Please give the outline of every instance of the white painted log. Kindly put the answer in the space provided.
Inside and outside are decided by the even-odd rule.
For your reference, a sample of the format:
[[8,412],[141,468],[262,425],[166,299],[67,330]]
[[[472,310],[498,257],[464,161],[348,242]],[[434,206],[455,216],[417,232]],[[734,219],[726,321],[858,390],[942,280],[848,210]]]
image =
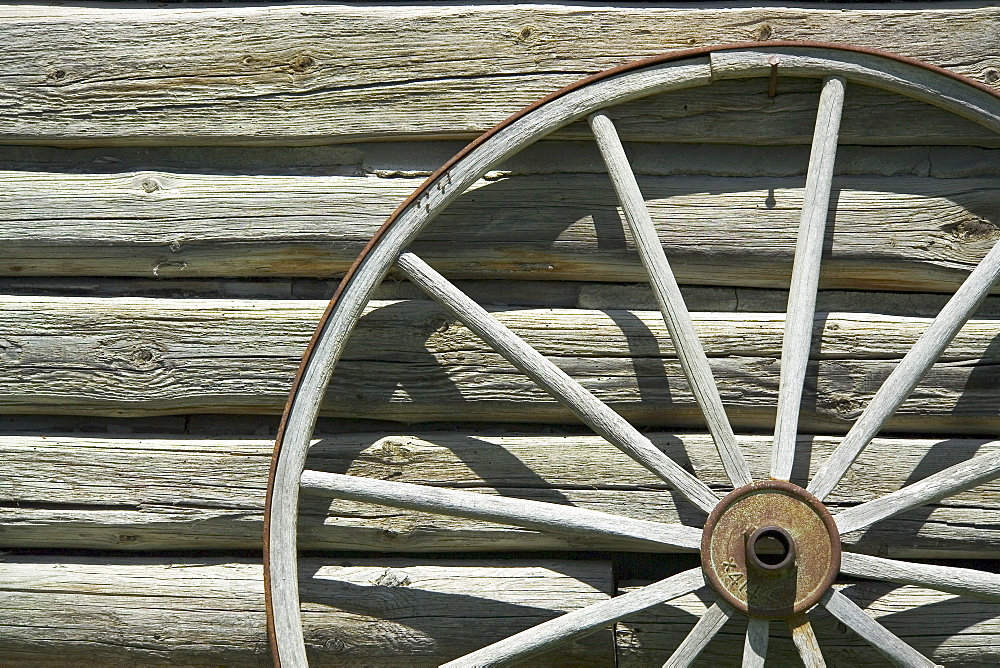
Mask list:
[[951,495],[959,493],[1000,477],[1000,454],[979,456],[967,462],[950,467],[885,496],[848,509],[833,516],[841,533],[847,533],[867,527],[874,523]]
[[578,418],[611,443],[667,481],[690,501],[707,513],[711,512],[719,497],[700,481],[655,447],[646,437],[557,366],[502,324],[413,253],[406,252],[399,257],[397,264],[410,280],[423,289],[452,315],[468,327],[511,363],[572,410]]
[[[990,30],[998,15],[995,7],[869,8],[845,12],[833,5],[803,8],[595,7],[582,14],[573,6],[366,6],[315,5],[304,10],[279,6],[158,8],[10,7],[0,17],[7,28],[8,55],[3,60],[6,140],[93,145],[97,142],[192,143],[192,136],[205,143],[320,143],[383,135],[389,126],[393,135],[475,135],[530,102],[587,73],[657,53],[701,45],[773,39],[816,40],[877,47],[943,64],[980,79],[999,65]],[[760,114],[760,120],[780,124],[781,114]],[[887,131],[888,123],[869,123],[867,129]],[[763,108],[769,101],[760,93],[752,105]],[[101,43],[99,53],[87,46]]]
[[694,527],[636,520],[563,505],[538,503],[521,499],[499,498],[473,493],[337,474],[306,470],[301,477],[302,489],[309,493],[408,509],[508,524],[524,527],[586,536],[603,535],[634,540],[638,543],[692,550],[700,548],[702,531]]
[[936,664],[918,652],[865,613],[856,603],[839,591],[831,589],[821,598],[821,605],[849,628],[871,643],[873,647],[898,666],[911,667],[923,666],[934,668]]
[[670,657],[663,665],[663,668],[685,668],[693,663],[696,658],[722,627],[736,612],[731,607],[719,599],[710,606]]
[[972,315],[1000,275],[1000,244],[997,244],[971,274],[900,362],[881,386],[838,448],[811,481],[808,490],[822,500],[840,481],[851,464],[914,389],[965,323]]
[[791,476],[803,388],[812,341],[816,301],[829,207],[845,88],[844,79],[834,76],[824,80],[816,121],[791,280],[780,366],[781,370],[770,478],[788,481]]
[[468,666],[491,666],[517,659],[523,660],[565,641],[593,632],[622,617],[671,600],[704,586],[704,578],[700,567],[683,572],[629,593],[572,612],[527,630],[443,665],[442,668],[456,668]]
[[633,172],[612,121],[602,111],[587,117],[590,123],[622,208],[627,226],[635,242],[684,373],[715,442],[725,469],[734,487],[746,485],[752,481],[725,410],[704,349],[695,332],[691,317],[661,244]]
[[1000,601],[1000,577],[995,573],[974,569],[942,565],[925,564],[905,562],[856,553],[844,552],[842,556],[842,572],[851,576],[919,586],[968,597],[995,602]]
[[[0,572],[0,591],[5,604],[0,612],[0,650],[8,667],[173,665],[200,666],[272,666],[264,623],[263,585],[260,562],[222,557],[105,557],[5,555]],[[435,666],[465,652],[570,611],[606,599],[612,585],[610,564],[606,561],[357,559],[340,557],[335,559],[302,559],[303,620],[312,665],[370,666],[377,665]],[[613,642],[603,633],[574,644],[561,645],[540,659],[547,664],[603,666],[613,662]]]
[[[35,171],[2,172],[6,200],[0,208],[0,273],[8,275],[138,276],[164,278],[231,276],[334,276],[345,271],[386,216],[416,187],[419,179],[336,176],[235,175],[186,173],[175,167],[173,171],[136,170],[121,174],[57,174]],[[629,237],[619,235],[615,200],[604,175],[566,173],[568,166],[552,165],[545,172],[482,182],[472,195],[459,199],[415,244],[413,249],[449,277],[642,281],[647,278]],[[908,175],[838,177],[837,225],[830,240],[832,253],[821,276],[822,286],[855,289],[953,290],[989,249],[996,231],[992,203],[999,197],[996,177],[924,178]],[[787,287],[795,243],[796,218],[803,201],[802,181],[779,175],[747,178],[659,175],[663,168],[652,164],[638,182],[679,282]],[[571,164],[599,165],[595,149],[590,155],[566,155]],[[938,157],[943,165],[975,162],[975,155]],[[861,166],[879,164],[878,156],[863,156]],[[711,164],[725,165],[725,158],[717,155]],[[909,168],[920,174],[921,162]]]
[[770,621],[759,618],[749,616],[742,660],[742,668],[764,668],[769,641]]
[[804,613],[800,613],[787,620],[793,641],[805,668],[826,668],[826,663],[820,646],[808,617]]

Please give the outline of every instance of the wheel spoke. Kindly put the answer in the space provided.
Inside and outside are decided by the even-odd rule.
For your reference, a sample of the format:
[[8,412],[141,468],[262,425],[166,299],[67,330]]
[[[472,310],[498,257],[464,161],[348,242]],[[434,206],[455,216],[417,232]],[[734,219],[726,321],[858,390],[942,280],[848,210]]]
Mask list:
[[748,621],[748,626],[745,641],[742,668],[764,668],[769,638],[770,624],[768,620],[750,617]]
[[866,640],[877,650],[895,664],[908,667],[923,666],[932,668],[936,665],[869,616],[848,597],[835,589],[831,589],[821,598],[821,603],[831,614]]
[[825,668],[826,664],[813,629],[805,613],[800,613],[788,619],[788,623],[792,636],[793,641],[806,668]]
[[467,668],[471,666],[491,666],[518,659],[524,659],[543,651],[561,642],[593,632],[622,617],[674,599],[696,590],[706,584],[699,566],[629,593],[583,608],[568,613],[447,663],[441,668]]
[[815,309],[821,262],[844,97],[845,83],[841,77],[826,77],[821,94],[810,157],[791,280],[781,357],[779,391],[770,477],[786,481],[790,479],[793,464],[802,392],[813,334]]
[[567,406],[585,423],[607,440],[669,483],[689,500],[708,514],[720,499],[710,488],[676,463],[623,418],[496,319],[413,253],[403,252],[398,261],[398,265],[410,280],[432,297],[456,318],[488,343],[507,360]]
[[723,467],[734,486],[742,486],[752,482],[750,471],[739,448],[734,432],[726,414],[707,356],[694,328],[693,323],[665,254],[619,137],[611,120],[604,113],[598,112],[588,118],[624,213],[626,222],[635,241],[640,257],[645,268],[683,371],[706,421],[723,463]]
[[861,529],[881,520],[934,501],[967,490],[994,479],[1000,477],[1000,452],[977,457],[965,462],[953,466],[884,496],[848,509],[834,516],[841,534]]
[[302,473],[301,486],[303,492],[343,499],[368,502],[400,508],[510,524],[524,528],[548,530],[592,537],[596,534],[604,537],[611,536],[626,539],[648,548],[652,546],[695,550],[700,546],[701,530],[692,527],[641,520],[571,506],[505,497],[496,497],[478,493],[366,478],[355,476],[307,470]]
[[936,565],[912,563],[860,554],[843,552],[841,570],[845,575],[918,586],[981,600],[1000,601],[1000,575],[973,569]]
[[720,600],[710,606],[670,657],[663,665],[663,668],[679,668],[688,666],[694,661],[708,643],[731,617],[735,614],[735,610]]
[[850,466],[887,420],[907,397],[980,304],[1000,275],[1000,244],[996,244],[971,273],[917,341],[890,374],[841,443],[822,466],[807,489],[822,500],[834,489]]

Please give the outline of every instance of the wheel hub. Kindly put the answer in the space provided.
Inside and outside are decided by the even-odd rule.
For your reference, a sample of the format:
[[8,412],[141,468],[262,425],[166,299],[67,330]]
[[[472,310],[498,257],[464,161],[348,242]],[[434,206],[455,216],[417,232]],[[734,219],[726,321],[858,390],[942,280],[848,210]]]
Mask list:
[[709,517],[703,532],[701,558],[706,578],[714,590],[730,605],[747,615],[768,619],[787,618],[811,608],[831,586],[840,568],[841,546],[836,525],[831,514],[817,498],[805,490],[788,482],[771,480],[754,483],[736,489],[720,501]]

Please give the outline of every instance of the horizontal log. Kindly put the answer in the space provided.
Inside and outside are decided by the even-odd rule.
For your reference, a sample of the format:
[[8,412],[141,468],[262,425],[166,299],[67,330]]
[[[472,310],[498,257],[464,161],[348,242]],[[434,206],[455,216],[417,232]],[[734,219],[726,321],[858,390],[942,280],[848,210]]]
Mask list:
[[[326,299],[335,291],[338,281],[314,279],[157,279],[89,277],[0,277],[0,294],[21,296],[82,297],[147,297],[181,299]],[[479,303],[493,308],[511,306],[605,310],[658,310],[658,305],[648,284],[553,281],[487,280],[458,280],[453,283]],[[817,311],[822,313],[841,312],[867,313],[907,317],[934,317],[950,298],[950,294],[822,290],[817,293]],[[688,310],[725,313],[784,313],[788,301],[788,290],[710,286],[684,285],[680,288]],[[373,299],[382,301],[426,299],[426,294],[410,282],[390,280],[377,287]],[[975,317],[1000,319],[1000,294],[985,298]]]
[[[817,294],[816,309],[818,313],[850,312],[878,314],[907,317],[935,317],[952,295],[946,294],[821,290]],[[785,313],[788,301],[788,290],[695,286],[682,286],[681,290],[689,310],[741,313]],[[619,309],[642,310],[656,310],[658,306],[647,284],[577,283],[578,295],[574,304],[560,303],[553,292],[553,305],[568,305],[586,309],[611,310]],[[513,287],[517,283],[508,281],[474,281],[465,283],[468,289],[480,289],[484,298],[495,293],[498,301],[485,303],[505,304],[503,292],[486,292],[492,285]],[[990,296],[985,299],[976,313],[976,317],[993,318],[1000,316],[1000,296]],[[414,298],[416,293],[403,291],[402,284],[397,283],[401,290],[394,294],[385,293],[385,298]],[[542,295],[548,284],[532,281],[530,289]],[[23,288],[18,288],[22,294],[30,294]],[[44,290],[52,290],[51,284]],[[32,294],[41,294],[37,289]]]
[[[888,629],[937,664],[951,666],[984,666],[1000,662],[1000,604],[973,600],[920,588],[870,582],[837,587]],[[715,597],[705,589],[620,622],[617,626],[618,666],[629,668],[661,666]],[[892,665],[873,647],[819,607],[808,614],[827,664],[833,666],[888,666]],[[705,665],[740,665],[747,623],[745,617],[737,615],[724,626],[698,658]],[[768,665],[801,665],[786,624],[781,620],[771,622],[767,658]]]
[[[108,275],[168,278],[235,276],[332,276],[345,271],[387,216],[414,188],[417,180],[322,176],[211,175],[157,172],[114,174],[62,174],[6,172],[5,208],[0,213],[0,275]],[[616,197],[606,174],[554,174],[503,178],[484,183],[462,196],[419,236],[412,249],[451,277],[599,281],[646,281],[646,275],[620,218]],[[998,239],[997,178],[843,177],[835,180],[836,217],[831,229],[820,285],[827,288],[952,291]],[[787,287],[803,195],[803,179],[651,176],[640,178],[640,186],[679,280],[688,283],[744,286]]]
[[[768,95],[769,80],[759,79],[719,81],[708,87],[665,93],[618,105],[608,112],[625,140],[655,142],[699,142],[778,145],[812,143],[821,83],[818,79],[782,78],[775,98]],[[1000,136],[970,121],[925,103],[851,82],[844,101],[843,119],[838,139],[840,144],[881,145],[966,145],[992,147],[1000,146]],[[557,138],[586,139],[590,136],[585,123],[577,122],[553,134]]]
[[[871,46],[928,60],[993,84],[998,65],[991,29],[997,8],[870,9],[845,12],[838,6],[815,8],[695,8],[538,6],[526,7],[386,7],[315,6],[170,9],[47,7],[39,11],[14,6],[1,13],[10,47],[0,63],[6,74],[1,92],[4,141],[93,145],[100,143],[323,143],[379,136],[468,136],[477,134],[532,101],[591,72],[664,51],[701,45],[769,39],[817,40]],[[742,102],[753,113],[784,105],[785,100],[768,98],[759,87]],[[777,114],[757,113],[761,126],[769,123],[779,136],[786,127]],[[895,125],[862,122],[861,129],[877,136]],[[865,109],[864,121],[880,114],[884,105],[876,103]],[[689,114],[695,125],[701,109],[696,104]],[[791,126],[789,134],[799,137],[802,128]],[[794,87],[784,79],[779,91]]]
[[[49,298],[9,297],[0,300],[6,316],[0,383],[0,412],[134,416],[177,413],[279,413],[302,352],[323,307],[322,303],[291,301]],[[571,414],[429,301],[375,302],[345,351],[323,411],[330,416],[410,421],[573,422]],[[499,318],[625,417],[641,425],[698,426],[701,419],[656,313],[562,309],[499,309]],[[803,429],[840,432],[855,419],[880,382],[926,326],[927,320],[865,314],[832,314],[821,318],[824,328],[814,348],[816,387],[806,390]],[[889,425],[889,430],[991,433],[999,426],[994,381],[998,364],[994,320],[971,320]],[[700,314],[695,322],[736,428],[769,428],[772,420],[783,319],[779,314]]]
[[[5,602],[0,615],[0,649],[6,666],[65,666],[69,662],[101,666],[171,665],[207,666],[212,665],[269,666],[271,662],[265,627],[261,563],[213,558],[190,559],[5,556],[0,569],[0,588]],[[602,561],[557,561],[357,560],[340,558],[336,560],[302,559],[299,563],[305,641],[311,665],[365,666],[378,665],[434,666],[568,611],[607,599],[612,587],[610,563]],[[604,631],[542,656],[545,665],[600,666],[612,663],[614,650],[610,632]]]
[[[260,548],[263,499],[272,441],[246,438],[200,438],[173,436],[107,437],[13,435],[0,437],[0,491],[0,542],[8,547],[139,550]],[[689,505],[675,500],[660,480],[597,436],[445,431],[396,435],[380,433],[325,435],[315,440],[308,468],[394,481],[442,486],[578,506],[648,520],[700,526],[704,518]],[[300,507],[300,546],[306,549],[363,549],[393,551],[426,551],[594,549],[645,549],[611,539],[588,540],[488,523],[305,496]],[[895,556],[992,557],[1000,547],[1000,482],[992,482],[845,537],[846,543],[866,552]],[[1000,451],[1000,442],[977,439],[906,439],[877,438],[827,500],[835,511],[885,494],[970,457]],[[711,441],[706,435],[648,433],[655,444],[718,491],[729,487]],[[802,484],[837,445],[837,438],[817,436],[801,440],[792,479]],[[768,476],[771,439],[762,436],[738,437],[756,479]]]
[[[381,178],[427,177],[465,146],[464,141],[389,141],[300,147],[288,146],[211,147],[207,146],[108,146],[70,149],[51,146],[4,145],[0,154],[0,170],[16,172],[44,172],[82,174],[123,174],[146,171],[185,174],[231,174],[289,176],[377,176]],[[809,146],[739,146],[696,143],[629,142],[629,159],[636,174],[655,176],[701,175],[723,177],[804,176],[809,154]],[[913,176],[939,178],[962,178],[1000,175],[999,149],[959,146],[861,146],[848,144],[838,147],[835,175]],[[606,173],[606,168],[596,155],[592,136],[582,140],[540,141],[501,163],[487,178],[564,173]]]

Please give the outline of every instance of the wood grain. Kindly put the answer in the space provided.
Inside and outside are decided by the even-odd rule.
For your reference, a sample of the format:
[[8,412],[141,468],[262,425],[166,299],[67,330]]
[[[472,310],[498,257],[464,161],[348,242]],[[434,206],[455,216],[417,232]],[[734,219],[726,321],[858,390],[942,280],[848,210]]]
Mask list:
[[544,94],[594,71],[669,50],[702,45],[765,39],[817,40],[872,46],[951,67],[986,82],[998,66],[991,29],[996,20],[996,8],[874,9],[843,11],[837,5],[818,8],[690,8],[538,6],[526,7],[453,6],[403,7],[337,6],[154,9],[150,8],[10,7],[2,13],[9,48],[2,60],[5,140],[82,145],[119,142],[226,143],[318,143],[375,136],[473,136]]
[[700,568],[693,568],[654,583],[574,611],[505,639],[476,652],[463,656],[441,668],[458,668],[464,666],[493,666],[502,665],[517,659],[536,658],[543,651],[568,640],[580,637],[632,613],[662,604],[704,586],[704,576]]
[[780,366],[781,370],[772,456],[771,478],[787,481],[791,474],[802,394],[814,327],[815,311],[827,221],[830,211],[830,198],[843,105],[845,82],[841,77],[826,77],[821,93],[810,157],[790,285]]
[[[182,174],[289,176],[373,176],[398,179],[426,177],[465,146],[456,140],[382,141],[312,146],[107,146],[88,148],[8,145],[0,156],[0,170],[16,172],[43,172],[75,174],[123,174],[146,171]],[[808,160],[809,145],[768,146],[744,145],[737,149],[726,144],[644,142],[628,141],[629,156],[637,175],[694,175],[735,177],[766,176],[804,176]],[[947,145],[871,146],[845,144],[839,147],[835,175],[918,176],[936,178],[959,178],[1000,175],[999,149]],[[604,174],[604,169],[591,136],[577,140],[544,140],[531,145],[499,166],[486,178],[563,173]],[[903,124],[912,114],[902,113],[894,120]],[[619,115],[620,106],[607,110],[610,115]],[[817,89],[808,93],[815,104]]]
[[805,613],[798,613],[786,621],[790,630],[792,639],[806,668],[826,668],[827,665],[810,620]]
[[942,498],[963,492],[1000,476],[1000,457],[987,455],[973,458],[967,462],[944,469],[881,498],[860,505],[838,514],[835,518],[839,531],[845,533],[869,526],[878,521]]
[[743,668],[762,668],[765,664],[770,631],[770,621],[757,618],[748,618],[742,661]]
[[691,316],[673,272],[670,266],[619,136],[612,122],[605,114],[598,112],[588,118],[621,206],[628,230],[633,238],[682,369],[719,451],[723,466],[735,487],[752,483],[721,400],[716,382],[712,374],[705,351],[695,332]]
[[[583,423],[666,481],[707,514],[711,512],[719,497],[700,481],[655,447],[645,436],[546,357],[487,312],[484,308],[462,292],[413,253],[405,252],[397,259],[397,264],[410,280],[421,287],[451,315],[482,339],[494,350],[572,412]],[[683,366],[683,349],[678,347],[678,355]]]
[[700,547],[701,532],[695,528],[672,524],[637,521],[619,516],[592,512],[560,504],[545,504],[519,499],[499,499],[493,496],[461,491],[309,470],[302,473],[302,489],[310,495],[364,502],[396,508],[517,526],[523,528],[575,535],[586,541],[606,537],[635,541],[637,549],[696,550]]
[[[866,582],[837,588],[898,637],[938,664],[952,666],[978,666],[994,663],[1000,659],[994,637],[1000,630],[1000,604],[980,602],[915,587]],[[669,604],[620,622],[616,632],[619,647],[618,664],[624,668],[659,667],[707,607],[700,592],[676,600]],[[809,615],[825,658],[830,666],[891,666],[877,650],[821,609],[815,609]],[[734,618],[706,648],[701,658],[705,665],[740,665],[746,619]],[[776,665],[802,665],[785,625],[772,624],[767,661]]]
[[[8,666],[64,666],[68,662],[107,666],[158,665],[216,666],[220,665],[271,666],[264,623],[263,585],[260,562],[216,557],[189,559],[134,557],[5,556],[0,569],[0,587],[5,603],[0,614],[0,649]],[[306,559],[301,562],[302,615],[311,664],[350,666],[391,665],[432,666],[570,610],[606,600],[612,588],[609,562],[602,561],[485,560],[342,559]],[[544,656],[545,665],[600,666],[613,662],[613,645],[608,631],[557,649]]]
[[1000,576],[993,572],[968,568],[940,565],[916,563],[886,559],[869,555],[850,553],[843,553],[842,572],[846,575],[868,579],[919,586],[974,599],[996,602],[1000,601]]
[[836,589],[831,589],[822,597],[821,603],[825,609],[846,626],[872,644],[873,648],[897,665],[911,667],[935,668],[936,664],[920,653],[871,617],[855,602]]
[[735,614],[735,610],[721,600],[718,600],[710,606],[688,634],[664,664],[664,668],[684,668],[691,665],[704,648],[725,624]]
[[[11,276],[108,275],[166,278],[237,276],[335,276],[345,271],[383,220],[417,186],[416,178],[209,174],[145,170],[118,174],[59,174],[23,171],[3,172],[5,196],[0,206],[0,274]],[[614,193],[605,174],[566,173],[562,166],[559,173],[505,177],[483,182],[461,197],[421,234],[413,249],[450,278],[483,278],[604,281],[645,281],[645,274],[629,234],[623,234]],[[829,232],[820,286],[826,288],[952,291],[995,242],[1000,221],[996,177],[949,179],[913,177],[846,176],[835,179],[836,223]],[[803,194],[802,179],[779,177],[640,176],[639,184],[679,282],[787,288]],[[588,159],[601,162],[595,151]]]
[[840,480],[857,455],[888,421],[892,415],[928,372],[964,324],[976,310],[1000,275],[1000,245],[996,245],[987,255],[956,292],[878,389],[841,444],[817,473],[807,489],[822,500]]
[[338,295],[337,306],[317,331],[308,354],[303,359],[276,448],[274,471],[268,494],[265,564],[268,576],[268,625],[274,639],[275,659],[302,665],[306,660],[300,621],[295,613],[298,608],[296,549],[297,534],[298,482],[304,465],[313,429],[322,408],[332,372],[344,352],[347,339],[378,285],[386,278],[396,259],[413,241],[418,232],[440,211],[505,159],[560,126],[605,106],[646,94],[708,83],[710,74],[707,57],[624,73],[569,92],[499,128],[488,140],[476,146],[442,174],[429,181],[420,196],[407,203],[360,260]]
[[[6,464],[0,472],[0,538],[8,547],[134,550],[195,549],[255,549],[259,547],[264,491],[272,442],[265,439],[176,436],[94,436],[14,434],[0,437],[0,456]],[[321,435],[310,449],[309,468],[377,479],[455,488],[585,508],[640,519],[697,526],[702,519],[691,507],[663,492],[664,483],[597,436],[527,433],[406,431],[397,434],[375,433]],[[350,502],[331,502],[305,497],[300,510],[299,541],[302,549],[364,549],[398,551],[624,549],[623,543],[570,540],[556,534]],[[847,544],[890,556],[987,557],[1000,549],[1000,484],[993,482],[845,537]],[[850,482],[829,498],[833,511],[887,494],[914,479],[970,458],[975,453],[1000,452],[1000,441],[945,439],[876,439],[851,472]],[[714,488],[723,490],[727,484],[711,440],[705,435],[649,433],[652,441]],[[836,445],[837,438],[813,437],[801,441],[792,481],[803,482],[807,466],[815,469]],[[768,436],[739,436],[755,478],[767,475],[771,450]]]
[[[47,298],[9,297],[0,300],[5,317],[0,409],[8,413],[46,413],[133,416],[176,413],[275,413],[281,408],[307,338],[322,309],[321,303],[295,301]],[[477,337],[427,301],[377,302],[348,346],[327,397],[327,415],[401,420],[572,421],[571,413],[488,349]],[[500,309],[497,317],[597,396],[637,424],[697,426],[702,422],[657,313],[547,309]],[[865,314],[826,316],[817,361],[819,395],[807,394],[802,428],[842,432],[859,413],[879,382],[927,325],[927,320]],[[893,429],[994,433],[998,424],[994,378],[996,369],[995,320],[972,320],[890,423]],[[694,320],[736,428],[769,428],[772,421],[782,321],[780,314],[703,314]]]

